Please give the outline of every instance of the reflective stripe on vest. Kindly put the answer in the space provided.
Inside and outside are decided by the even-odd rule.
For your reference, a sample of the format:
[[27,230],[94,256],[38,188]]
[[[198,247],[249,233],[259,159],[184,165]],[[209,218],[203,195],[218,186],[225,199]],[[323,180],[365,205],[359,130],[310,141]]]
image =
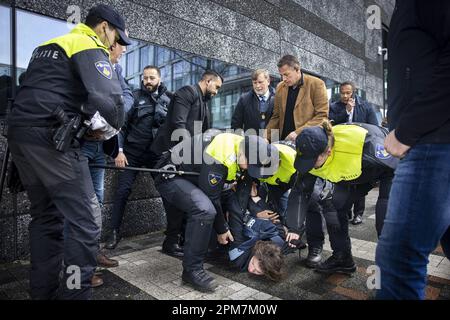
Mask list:
[[95,32],[89,27],[82,23],[78,23],[68,34],[58,37],[52,39],[43,43],[41,46],[52,44],[56,44],[62,48],[65,52],[68,57],[70,58],[77,53],[85,50],[94,49],[103,49],[109,56],[109,52],[107,47],[102,43]]
[[296,150],[286,145],[280,144],[273,144],[278,149],[280,158],[280,164],[275,174],[268,178],[264,179],[260,179],[260,181],[264,182],[270,185],[278,185],[277,179],[283,183],[289,183],[292,176],[296,171],[294,167],[294,164],[296,156]]
[[362,156],[365,138],[368,131],[361,127],[354,125],[338,125],[332,128],[335,139],[335,143],[331,154],[321,168],[317,169],[313,169],[309,172],[311,174],[333,182],[348,181],[357,179],[362,173]]
[[236,173],[240,170],[237,161],[237,155],[239,150],[239,146],[244,137],[235,134],[227,133],[223,133],[216,136],[211,142],[206,149],[205,152],[212,157],[227,167],[228,169],[227,181],[232,181],[236,180]]

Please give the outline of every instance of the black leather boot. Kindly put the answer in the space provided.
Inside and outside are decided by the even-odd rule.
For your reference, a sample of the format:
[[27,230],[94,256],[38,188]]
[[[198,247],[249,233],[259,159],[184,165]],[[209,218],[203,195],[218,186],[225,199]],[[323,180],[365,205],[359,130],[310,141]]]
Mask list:
[[314,268],[318,266],[322,260],[322,247],[309,247],[308,250],[308,255],[306,259],[305,263],[308,268]]
[[321,263],[316,267],[315,271],[322,273],[330,274],[335,273],[339,273],[350,274],[356,272],[356,266],[353,259],[351,253],[344,253],[333,253],[333,255],[325,261]]
[[118,230],[112,230],[111,234],[108,237],[105,246],[105,248],[110,250],[115,249],[119,242],[120,242],[121,238]]
[[197,290],[201,291],[210,292],[215,290],[217,286],[215,283],[214,278],[209,275],[204,271],[203,264],[208,248],[213,223],[214,219],[191,219],[187,222],[186,229],[186,235],[184,247],[183,268],[182,280],[189,284]]
[[183,257],[184,254],[183,249],[177,242],[173,242],[169,241],[166,237],[166,239],[163,243],[162,248],[162,252],[168,255],[176,257]]
[[182,277],[183,282],[189,284],[195,289],[199,291],[206,292],[212,292],[219,286],[215,282],[213,278],[209,275],[202,269],[198,270],[190,271],[183,270]]

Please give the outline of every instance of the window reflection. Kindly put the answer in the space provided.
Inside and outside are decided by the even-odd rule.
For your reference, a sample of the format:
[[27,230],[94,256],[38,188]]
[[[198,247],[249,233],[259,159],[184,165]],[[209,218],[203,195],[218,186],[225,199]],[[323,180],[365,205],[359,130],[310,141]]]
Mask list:
[[0,6],[0,118],[4,118],[6,114],[8,103],[8,99],[11,98],[12,81],[11,72],[11,46],[10,13],[10,7]]

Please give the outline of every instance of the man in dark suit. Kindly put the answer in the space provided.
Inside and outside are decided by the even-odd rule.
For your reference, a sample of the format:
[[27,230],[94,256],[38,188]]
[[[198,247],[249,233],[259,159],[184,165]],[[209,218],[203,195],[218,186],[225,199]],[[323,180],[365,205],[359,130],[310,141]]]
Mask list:
[[265,128],[271,117],[273,112],[274,98],[275,92],[274,88],[270,86],[270,76],[268,71],[264,69],[257,69],[252,74],[252,80],[253,90],[245,93],[241,96],[235,108],[231,122],[231,128],[235,130],[238,129],[242,129],[246,131],[250,129],[255,130],[256,134],[258,134],[259,130]]
[[[213,70],[206,70],[197,85],[189,86],[185,86],[176,91],[169,106],[166,120],[158,132],[156,136],[151,149],[155,154],[160,155],[181,141],[181,139],[172,141],[171,136],[174,131],[178,129],[186,129],[185,135],[189,135],[188,139],[196,134],[204,132],[210,128],[210,112],[207,103],[211,98],[217,94],[223,83],[223,77]],[[194,132],[196,122],[199,122],[200,126],[201,132]]]
[[[356,90],[355,85],[351,82],[347,81],[342,83],[340,86],[340,100],[334,103],[330,103],[329,118],[332,121],[333,125],[356,122],[362,123],[366,123],[375,125],[379,125],[375,111],[371,105],[360,97],[356,95],[355,90]],[[361,197],[354,202],[348,209],[348,216],[354,226],[362,223],[362,216],[365,209],[365,197]],[[354,216],[352,217],[352,205]]]
[[[212,70],[206,70],[197,85],[189,86],[184,86],[175,92],[168,108],[167,117],[163,125],[159,129],[151,148],[151,151],[160,156],[181,141],[181,136],[184,139],[189,139],[197,134],[203,133],[211,128],[210,119],[210,112],[207,103],[211,98],[217,94],[223,83],[223,79],[221,75]],[[168,255],[177,256],[183,256],[183,251],[179,244],[179,238],[182,227],[183,214],[180,215],[178,210],[174,210],[163,199],[167,220],[166,237],[162,246],[162,251]],[[171,137],[174,132],[174,138]]]

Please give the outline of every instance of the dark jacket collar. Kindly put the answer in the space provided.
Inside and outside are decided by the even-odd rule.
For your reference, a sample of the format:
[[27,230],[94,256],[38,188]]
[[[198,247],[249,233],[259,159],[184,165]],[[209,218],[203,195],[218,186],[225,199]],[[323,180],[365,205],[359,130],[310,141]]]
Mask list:
[[[156,99],[163,95],[167,91],[167,87],[165,86],[163,82],[160,82],[160,84],[157,89],[158,95],[157,93]],[[143,81],[141,81],[140,88],[142,92],[143,93],[151,97],[154,97],[153,93],[148,90],[143,84]]]

